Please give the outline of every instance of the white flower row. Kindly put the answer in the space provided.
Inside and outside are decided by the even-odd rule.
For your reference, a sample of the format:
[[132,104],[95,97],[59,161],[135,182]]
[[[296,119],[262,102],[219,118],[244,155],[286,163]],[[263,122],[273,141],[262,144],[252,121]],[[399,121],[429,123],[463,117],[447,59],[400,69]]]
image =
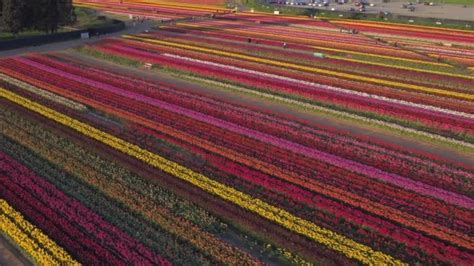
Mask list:
[[24,82],[17,79],[11,77],[0,72],[0,79],[25,90],[55,102],[59,103],[76,110],[83,111],[88,108],[84,105],[55,94],[36,87]]
[[373,124],[398,130],[402,132],[413,134],[448,143],[457,145],[468,148],[474,148],[474,144],[469,143],[438,135],[405,127],[392,123],[386,122],[357,115],[311,104],[275,95],[232,85],[220,82],[191,76],[187,76],[188,79],[215,85],[223,87],[235,91],[255,95],[259,97],[294,105],[301,107],[305,109],[313,110],[351,119],[367,122]]
[[221,64],[213,62],[190,58],[172,54],[164,53],[163,56],[165,56],[181,60],[189,61],[198,63],[242,72],[266,77],[278,80],[281,80],[295,83],[300,84],[314,88],[327,90],[345,94],[354,95],[375,99],[386,102],[398,104],[416,108],[420,108],[426,110],[448,114],[471,119],[474,119],[474,114],[470,114],[466,113],[442,108],[429,105],[419,104],[397,99],[394,99],[382,96],[356,91],[310,82],[272,74],[246,69],[241,68],[233,66]]

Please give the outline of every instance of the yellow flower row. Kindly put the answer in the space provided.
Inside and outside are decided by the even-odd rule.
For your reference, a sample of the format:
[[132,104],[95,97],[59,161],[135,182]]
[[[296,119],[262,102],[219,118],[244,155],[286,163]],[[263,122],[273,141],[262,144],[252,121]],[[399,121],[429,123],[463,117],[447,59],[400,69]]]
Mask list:
[[76,261],[65,251],[60,247],[39,229],[24,219],[22,215],[11,207],[5,200],[0,199],[0,230],[6,233],[10,239],[11,239],[35,261],[41,265],[81,265]]
[[3,97],[28,109],[66,126],[72,128],[86,136],[90,137],[153,166],[160,170],[170,174],[188,182],[210,193],[229,201],[280,225],[290,230],[305,236],[336,251],[340,252],[350,258],[356,259],[365,264],[377,265],[386,264],[401,265],[405,264],[389,255],[376,251],[371,248],[329,230],[322,228],[311,222],[297,217],[286,211],[271,205],[257,198],[252,197],[233,188],[220,183],[160,156],[88,125],[79,121],[15,94],[0,87],[0,97]]
[[348,79],[356,81],[360,81],[374,83],[382,85],[418,91],[428,93],[432,93],[447,96],[451,96],[468,100],[474,100],[474,94],[463,93],[434,88],[430,88],[418,85],[408,84],[387,80],[380,79],[345,73],[313,67],[278,61],[240,54],[195,46],[154,39],[148,39],[129,35],[125,35],[124,38],[142,41],[144,42],[157,44],[184,49],[202,52],[217,55],[235,58],[270,65],[294,69],[303,71],[316,73],[333,76],[340,78]]

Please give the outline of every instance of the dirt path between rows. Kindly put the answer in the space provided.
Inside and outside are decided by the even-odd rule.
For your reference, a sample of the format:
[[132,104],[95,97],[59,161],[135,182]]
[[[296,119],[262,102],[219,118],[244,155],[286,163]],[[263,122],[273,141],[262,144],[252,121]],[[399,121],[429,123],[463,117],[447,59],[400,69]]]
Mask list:
[[0,234],[0,265],[11,266],[27,266],[34,265],[27,259],[14,247]]
[[428,153],[452,162],[460,163],[474,170],[474,154],[472,154],[439,144],[435,144],[427,141],[417,140],[385,129],[369,127],[361,123],[356,123],[326,116],[322,116],[310,111],[306,111],[291,105],[253,97],[245,94],[209,88],[205,86],[183,80],[168,74],[119,65],[114,63],[104,61],[86,56],[75,51],[70,51],[62,53],[78,61],[124,75],[129,76],[133,76],[151,81],[159,82],[162,81],[173,84],[185,91],[197,92],[215,96],[229,101],[236,104],[241,104],[243,103],[266,108],[278,115],[290,115],[302,119],[312,125],[319,125],[332,127],[346,134],[354,136],[368,137],[371,139],[375,139]]

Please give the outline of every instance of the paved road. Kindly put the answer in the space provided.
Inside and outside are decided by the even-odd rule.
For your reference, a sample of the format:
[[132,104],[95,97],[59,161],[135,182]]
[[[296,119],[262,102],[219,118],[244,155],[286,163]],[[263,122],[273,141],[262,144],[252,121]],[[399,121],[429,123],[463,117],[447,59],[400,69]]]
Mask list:
[[149,20],[143,23],[139,23],[134,26],[131,21],[126,21],[126,29],[115,33],[104,35],[98,37],[94,37],[90,39],[79,39],[68,41],[51,43],[38,46],[20,48],[18,49],[4,51],[0,51],[0,57],[6,57],[35,52],[41,52],[58,51],[81,46],[85,44],[88,44],[96,42],[106,38],[115,37],[125,34],[131,34],[138,33],[142,32],[146,30],[150,30],[158,22]]

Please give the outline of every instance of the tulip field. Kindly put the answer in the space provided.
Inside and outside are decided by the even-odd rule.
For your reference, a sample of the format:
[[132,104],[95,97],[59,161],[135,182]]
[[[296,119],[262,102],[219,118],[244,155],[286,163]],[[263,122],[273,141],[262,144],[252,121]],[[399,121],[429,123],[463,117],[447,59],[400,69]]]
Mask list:
[[[337,19],[324,20],[246,12],[230,13],[221,12],[213,18],[180,20],[173,23],[160,23],[153,31],[105,39],[69,50],[45,53],[33,53],[0,59],[0,238],[16,247],[19,255],[38,265],[436,265],[472,265],[474,256],[474,32],[450,29],[441,31],[428,27]],[[113,1],[76,1],[104,11],[153,13],[158,20],[190,17],[222,3],[213,0],[201,6],[188,1],[158,4],[153,1],[131,1],[115,6]]]
[[126,0],[121,2],[116,0],[101,1],[89,0],[73,0],[74,4],[79,7],[92,8],[105,13],[106,14],[129,15],[139,17],[143,17],[165,21],[185,18],[191,16],[199,16],[208,15],[214,13],[226,13],[231,11],[223,7],[223,1],[219,0],[204,0],[199,4],[193,4],[192,0],[169,1],[163,0],[147,0],[143,1],[137,0]]

